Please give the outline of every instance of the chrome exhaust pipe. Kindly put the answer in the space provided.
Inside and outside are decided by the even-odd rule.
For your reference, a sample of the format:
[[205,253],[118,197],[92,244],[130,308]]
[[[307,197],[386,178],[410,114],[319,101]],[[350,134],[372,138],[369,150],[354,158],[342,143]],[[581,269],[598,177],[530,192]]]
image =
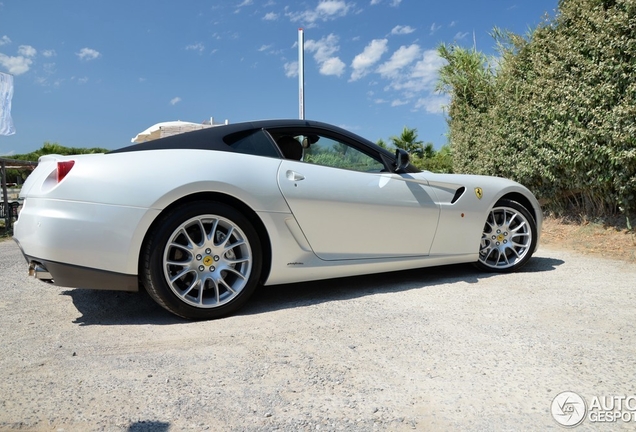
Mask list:
[[31,262],[29,266],[29,276],[33,276],[37,279],[48,282],[51,282],[53,279],[51,275],[48,271],[42,264],[35,262]]

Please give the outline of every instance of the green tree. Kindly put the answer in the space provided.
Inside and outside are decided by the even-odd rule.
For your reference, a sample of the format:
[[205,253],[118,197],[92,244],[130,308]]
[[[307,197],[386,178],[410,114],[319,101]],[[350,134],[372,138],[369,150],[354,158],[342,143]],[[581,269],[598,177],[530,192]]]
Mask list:
[[443,173],[453,173],[453,166],[452,151],[449,145],[443,145],[439,151],[432,150],[431,155],[421,159],[419,162],[418,168],[434,172]]
[[636,3],[632,0],[561,0],[556,17],[546,19],[534,30],[523,36],[496,29],[492,32],[499,54],[496,60],[474,50],[468,50],[455,45],[439,47],[439,54],[449,62],[440,71],[439,89],[451,95],[448,119],[450,143],[455,171],[505,176],[520,181],[548,203],[548,210],[559,211],[573,207],[589,217],[601,216],[621,210],[627,216],[636,212],[636,54]]
[[[89,154],[94,153],[105,153],[109,151],[104,148],[84,148],[66,147],[56,143],[45,142],[41,148],[35,151],[29,153],[10,156],[11,159],[37,162],[40,156],[52,154],[65,155]],[[22,170],[12,169],[7,171],[7,182],[21,182],[27,177],[30,172],[29,170]]]
[[37,161],[40,156],[51,154],[68,155],[99,153],[105,153],[109,151],[108,149],[96,147],[97,148],[86,148],[66,147],[57,143],[45,142],[41,148],[33,152],[25,154],[11,156],[12,159],[21,160]]
[[390,151],[393,150],[382,138],[381,138],[376,141],[376,144],[380,147]]
[[417,129],[404,126],[402,133],[398,136],[391,136],[390,138],[392,145],[396,148],[400,148],[414,155],[422,156],[424,152],[424,147],[423,142],[418,140]]
[[433,144],[429,142],[425,143],[418,140],[417,128],[409,128],[405,126],[402,131],[401,135],[390,137],[391,144],[387,144],[383,139],[379,139],[376,143],[381,147],[394,152],[395,148],[402,148],[410,153],[411,160],[411,164],[420,169],[443,173],[453,173],[451,150],[447,145],[443,146],[440,151],[436,151]]
[[449,140],[454,151],[459,157],[453,159],[453,169],[457,172],[463,173],[490,174],[491,172],[485,158],[490,122],[490,108],[495,97],[493,60],[482,53],[471,49],[466,49],[456,45],[442,45],[438,48],[439,54],[448,62],[439,71],[438,91],[445,92],[451,96],[451,102],[448,109]]

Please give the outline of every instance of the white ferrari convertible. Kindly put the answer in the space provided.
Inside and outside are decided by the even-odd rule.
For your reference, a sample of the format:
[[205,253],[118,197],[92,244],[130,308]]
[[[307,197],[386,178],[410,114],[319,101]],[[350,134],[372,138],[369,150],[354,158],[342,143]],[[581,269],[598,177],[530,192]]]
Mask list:
[[30,274],[55,285],[79,288],[136,291],[142,286],[164,309],[187,319],[214,319],[234,312],[246,302],[258,284],[271,285],[449,264],[472,262],[485,271],[504,272],[520,269],[530,258],[538,245],[543,213],[533,194],[520,184],[503,178],[421,172],[409,164],[409,154],[399,149],[394,154],[346,130],[319,122],[299,120],[269,120],[218,126],[130,146],[103,154],[72,156],[43,156],[22,189],[23,206],[13,234],[29,264]]

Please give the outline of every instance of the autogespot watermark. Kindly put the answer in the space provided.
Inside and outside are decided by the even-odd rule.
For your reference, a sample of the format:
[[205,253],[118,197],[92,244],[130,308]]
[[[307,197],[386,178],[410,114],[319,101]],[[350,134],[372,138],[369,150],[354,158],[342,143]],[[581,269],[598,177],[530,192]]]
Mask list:
[[588,404],[585,399],[578,394],[570,391],[559,393],[553,400],[550,409],[554,419],[559,425],[570,428],[576,427],[586,421],[592,423],[636,422],[636,395],[624,396],[619,395],[609,396],[594,396]]

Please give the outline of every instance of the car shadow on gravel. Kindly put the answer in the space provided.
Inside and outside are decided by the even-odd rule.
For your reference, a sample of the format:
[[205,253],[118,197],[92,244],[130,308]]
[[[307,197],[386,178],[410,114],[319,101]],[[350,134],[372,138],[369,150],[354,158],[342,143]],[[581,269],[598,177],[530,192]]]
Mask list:
[[171,424],[166,422],[156,421],[138,421],[131,424],[126,431],[129,432],[166,432],[170,430]]
[[158,325],[186,323],[189,322],[170,313],[157,304],[143,289],[138,292],[129,292],[71,289],[61,293],[72,298],[74,306],[83,315],[72,322],[81,326],[94,325],[145,325],[149,324]]
[[[481,280],[499,276],[495,273],[483,273],[470,264],[453,265],[334,279],[263,287],[259,287],[246,305],[234,315],[251,315],[283,309],[313,305],[331,301],[346,300],[381,293],[392,293],[457,282],[477,283]],[[81,326],[94,325],[170,325],[190,322],[171,314],[158,305],[144,290],[134,293],[125,292],[72,289],[61,292],[71,298],[74,305],[82,315],[72,322]],[[534,257],[519,272],[530,273],[550,271],[563,264],[563,260],[541,257]]]
[[[396,293],[413,289],[419,289],[444,284],[450,284],[458,282],[477,283],[481,280],[500,275],[496,273],[485,273],[478,270],[471,264],[459,264],[438,267],[417,269],[386,273],[308,282],[262,287],[257,290],[245,307],[238,311],[237,315],[247,315],[268,312],[276,310],[313,305],[331,301],[347,300],[375,294],[388,293]],[[539,257],[534,257],[517,273],[531,273],[551,271],[565,262],[558,259]]]

